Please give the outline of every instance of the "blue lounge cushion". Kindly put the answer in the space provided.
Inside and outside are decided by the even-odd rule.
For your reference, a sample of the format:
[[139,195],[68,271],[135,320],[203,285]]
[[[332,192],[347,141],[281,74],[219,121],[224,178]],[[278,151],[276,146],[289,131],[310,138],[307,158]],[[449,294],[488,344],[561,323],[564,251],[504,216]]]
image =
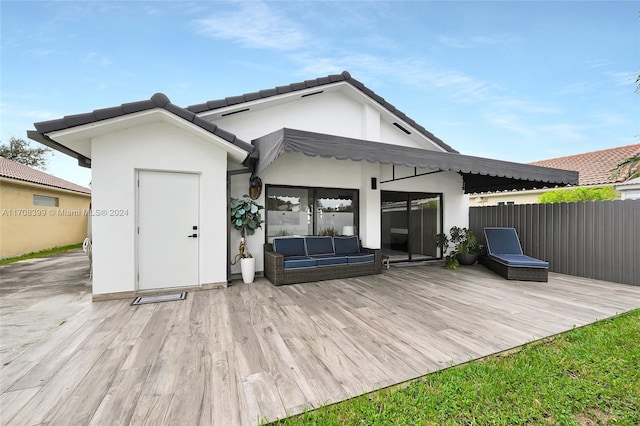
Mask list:
[[285,257],[284,262],[284,269],[292,269],[314,267],[318,266],[317,260],[306,256],[288,256],[290,257]]
[[488,253],[491,255],[504,254],[523,255],[523,253],[517,233],[514,228],[509,228],[487,227],[484,230]]
[[363,263],[374,262],[375,260],[375,256],[374,254],[364,253],[353,253],[348,255],[347,256],[348,262],[349,264],[358,263]]
[[285,238],[275,238],[273,241],[273,248],[274,252],[281,254],[286,257],[295,256],[306,256],[306,252],[304,238],[294,237],[289,237]]
[[347,237],[333,237],[334,242],[335,254],[338,255],[344,255],[356,253],[359,253],[359,241],[357,236],[351,236]]
[[543,268],[548,268],[550,263],[524,255],[506,254],[494,255],[496,254],[490,256],[499,262],[512,267],[520,267]]
[[306,245],[307,255],[311,256],[314,255],[334,255],[334,250],[332,238],[331,236],[311,236],[305,237]]
[[344,264],[348,264],[348,259],[346,256],[330,255],[314,255],[313,258],[317,260],[317,266],[324,266]]

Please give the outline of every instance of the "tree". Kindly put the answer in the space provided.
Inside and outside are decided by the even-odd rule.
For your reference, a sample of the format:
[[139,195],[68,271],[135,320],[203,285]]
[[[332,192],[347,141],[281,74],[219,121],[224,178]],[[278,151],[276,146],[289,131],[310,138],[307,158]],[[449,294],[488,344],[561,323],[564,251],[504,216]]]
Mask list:
[[8,145],[0,144],[0,156],[4,157],[11,160],[28,166],[45,170],[48,162],[47,154],[53,151],[46,147],[40,147],[32,148],[29,143],[23,139],[11,136]]
[[[628,180],[633,178],[640,177],[640,154],[633,156],[628,158],[618,164],[617,164],[615,168],[611,170],[611,180],[616,180],[620,175],[624,176],[624,180]],[[640,94],[640,73],[635,81],[636,85],[636,93]]]
[[623,161],[616,166],[612,171],[611,179],[614,180],[620,176],[624,176],[624,180],[633,179],[631,178],[640,177],[640,154],[628,158]]
[[538,201],[540,204],[551,203],[574,202],[595,201],[612,200],[616,198],[616,193],[613,187],[609,186],[593,188],[582,188],[580,187],[572,189],[561,189],[545,192],[539,196]]

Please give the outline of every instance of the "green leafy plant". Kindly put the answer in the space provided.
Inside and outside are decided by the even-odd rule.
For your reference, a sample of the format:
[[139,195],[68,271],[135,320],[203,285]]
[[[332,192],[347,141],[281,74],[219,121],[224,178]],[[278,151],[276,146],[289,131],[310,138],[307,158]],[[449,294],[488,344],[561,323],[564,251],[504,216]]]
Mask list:
[[612,186],[604,186],[606,187],[588,188],[560,189],[546,192],[540,195],[537,201],[542,204],[547,203],[578,202],[612,200],[616,198],[616,192]]
[[317,234],[320,236],[334,236],[338,235],[338,231],[333,227],[328,227],[323,229]]
[[245,240],[246,236],[255,234],[256,229],[261,228],[264,222],[260,211],[265,208],[259,205],[252,200],[246,193],[242,198],[231,198],[230,213],[230,217],[233,227],[241,233],[241,240],[239,252],[234,261],[234,265],[239,258],[252,258],[251,253],[246,249]]
[[[445,263],[444,268],[454,270],[459,266],[457,255],[465,255],[473,253],[479,253],[481,248],[476,237],[470,229],[454,226],[450,228],[449,235],[442,233],[436,235],[436,245],[441,249],[444,256]],[[454,249],[447,253],[450,244],[454,244]]]

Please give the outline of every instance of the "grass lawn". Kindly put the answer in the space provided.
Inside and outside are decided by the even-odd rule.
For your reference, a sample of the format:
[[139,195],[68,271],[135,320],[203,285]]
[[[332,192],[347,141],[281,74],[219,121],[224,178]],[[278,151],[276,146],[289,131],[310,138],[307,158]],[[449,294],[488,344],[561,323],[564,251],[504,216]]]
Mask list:
[[77,249],[82,248],[82,244],[77,244],[73,245],[65,246],[61,247],[57,247],[41,251],[27,254],[10,258],[0,259],[0,265],[3,265],[23,260],[42,257],[58,253]]
[[640,425],[640,309],[626,314],[527,345],[520,351],[488,358],[438,372],[404,386],[393,387],[322,408],[280,421],[279,425],[478,425],[614,425]]

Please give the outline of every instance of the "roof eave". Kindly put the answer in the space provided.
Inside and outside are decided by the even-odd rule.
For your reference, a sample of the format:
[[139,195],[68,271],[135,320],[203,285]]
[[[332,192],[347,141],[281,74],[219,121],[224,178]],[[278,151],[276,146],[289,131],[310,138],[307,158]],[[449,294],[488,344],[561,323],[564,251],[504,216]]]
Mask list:
[[71,149],[57,142],[46,135],[45,134],[41,134],[34,130],[28,130],[27,133],[28,138],[35,141],[40,143],[48,147],[68,155],[76,159],[77,159],[79,166],[87,168],[91,168],[91,159]]

